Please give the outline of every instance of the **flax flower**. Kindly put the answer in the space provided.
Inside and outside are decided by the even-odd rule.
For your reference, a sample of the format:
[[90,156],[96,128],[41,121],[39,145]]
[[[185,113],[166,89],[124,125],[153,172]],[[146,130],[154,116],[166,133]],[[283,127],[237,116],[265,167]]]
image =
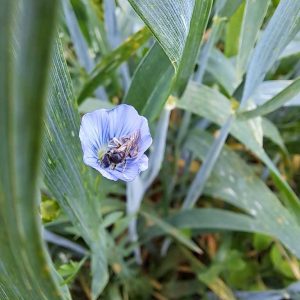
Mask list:
[[84,115],[82,119],[79,135],[81,142],[83,153],[83,160],[85,164],[97,170],[105,177],[112,180],[132,181],[141,171],[145,171],[148,167],[148,158],[144,153],[150,146],[152,142],[147,119],[139,115],[133,107],[122,103],[113,109],[101,109]]

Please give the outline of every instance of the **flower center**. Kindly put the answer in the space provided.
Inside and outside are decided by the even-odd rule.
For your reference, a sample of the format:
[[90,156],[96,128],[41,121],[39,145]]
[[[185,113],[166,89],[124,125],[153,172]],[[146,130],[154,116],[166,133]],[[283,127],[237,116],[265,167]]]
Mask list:
[[103,157],[107,151],[107,146],[103,146],[105,147],[101,147],[98,151],[98,158],[100,161],[104,158]]

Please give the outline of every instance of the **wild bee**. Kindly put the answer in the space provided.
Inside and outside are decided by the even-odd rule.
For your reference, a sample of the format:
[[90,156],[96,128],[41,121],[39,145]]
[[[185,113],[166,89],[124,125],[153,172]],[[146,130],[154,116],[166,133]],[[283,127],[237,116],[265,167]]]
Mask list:
[[140,135],[139,131],[135,133],[128,137],[117,138],[113,138],[109,143],[107,152],[102,156],[101,163],[104,168],[108,168],[115,169],[118,164],[123,164],[123,171],[126,166],[126,158],[133,158],[137,156],[138,152],[138,143]]

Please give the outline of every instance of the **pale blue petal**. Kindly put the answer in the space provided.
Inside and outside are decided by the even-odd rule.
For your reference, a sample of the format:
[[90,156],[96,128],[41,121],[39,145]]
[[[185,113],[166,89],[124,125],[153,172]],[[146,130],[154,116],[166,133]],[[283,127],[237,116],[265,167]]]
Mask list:
[[111,180],[113,180],[115,181],[119,179],[116,177],[107,170],[101,167],[100,164],[99,160],[96,153],[95,152],[91,150],[88,150],[84,152],[83,160],[85,164],[95,169],[99,172],[105,177]]
[[111,140],[114,137],[123,137],[131,135],[135,132],[140,129],[141,125],[141,118],[135,109],[131,106],[124,104],[120,104],[122,105],[119,105],[115,108],[109,111],[108,110],[110,127],[109,134]]
[[108,179],[116,181],[118,180],[118,177],[114,176],[115,175],[111,173],[109,169],[107,169],[107,170],[100,167],[100,165],[97,166],[99,167],[95,169],[98,170],[102,175]]
[[139,168],[138,160],[136,159],[127,159],[126,164],[125,166],[119,165],[113,170],[109,170],[109,172],[119,179],[120,179],[127,182],[133,181],[138,175],[140,171]]
[[149,148],[152,143],[152,139],[149,128],[148,122],[146,118],[142,117],[140,117],[141,119],[140,134],[140,140],[138,148],[139,154],[138,156],[141,157],[142,154]]
[[139,160],[138,165],[139,163],[139,171],[141,171],[139,172],[144,171],[148,169],[148,157],[144,154]]
[[95,149],[97,151],[104,145],[108,143],[109,139],[109,122],[107,110],[102,109],[86,114],[82,117],[79,135],[81,141],[83,152],[84,152],[89,148]]

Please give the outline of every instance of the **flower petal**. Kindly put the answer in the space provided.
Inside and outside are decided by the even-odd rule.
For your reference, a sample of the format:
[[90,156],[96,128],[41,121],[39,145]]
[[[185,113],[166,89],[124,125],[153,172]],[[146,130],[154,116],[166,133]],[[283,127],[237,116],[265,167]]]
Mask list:
[[145,154],[142,158],[138,159],[127,159],[125,167],[121,165],[119,165],[113,170],[108,170],[112,175],[124,181],[128,182],[132,181],[138,176],[140,172],[148,168],[148,159]]
[[139,169],[140,173],[142,171],[144,171],[148,169],[148,157],[144,154],[139,160]]
[[87,149],[93,149],[97,152],[101,147],[103,145],[108,143],[109,137],[109,122],[107,110],[102,109],[86,114],[82,117],[79,135],[81,141],[83,152],[87,151]]
[[142,117],[140,117],[141,119],[140,136],[140,140],[138,149],[139,153],[139,157],[150,147],[152,143],[152,139],[149,128],[148,122],[146,118]]
[[122,105],[119,105],[113,109],[108,111],[109,117],[109,123],[110,125],[109,134],[111,140],[114,137],[118,138],[128,136],[140,129],[141,123],[141,117],[133,107],[129,105],[125,104],[120,104]]
[[99,172],[105,177],[111,180],[113,180],[115,181],[119,179],[116,177],[108,171],[105,169],[101,167],[97,154],[93,153],[95,152],[91,150],[86,150],[84,153],[83,160],[85,164],[95,169]]
[[110,173],[112,172],[107,171],[104,169],[100,167],[97,170],[105,177],[108,179],[116,181],[118,180],[118,177],[114,176],[114,174]]

